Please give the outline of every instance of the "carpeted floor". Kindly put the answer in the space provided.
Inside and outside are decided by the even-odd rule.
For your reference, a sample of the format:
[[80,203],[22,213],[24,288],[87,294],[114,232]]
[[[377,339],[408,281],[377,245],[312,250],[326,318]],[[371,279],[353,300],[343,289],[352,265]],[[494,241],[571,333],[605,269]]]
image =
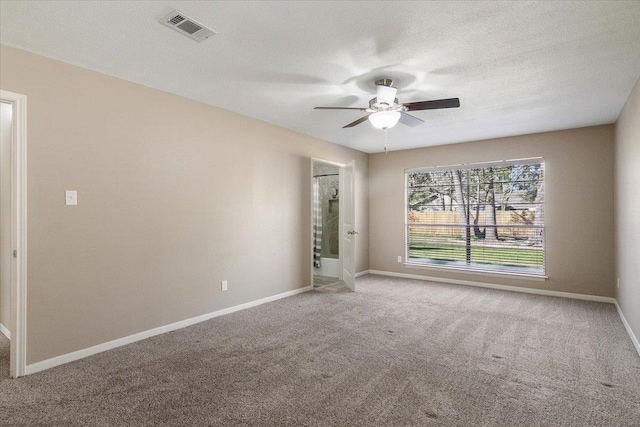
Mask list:
[[640,362],[613,305],[369,275],[357,279],[357,292],[309,292],[218,318],[16,380],[0,379],[0,425],[21,426],[190,426],[194,425],[329,426],[640,426]]

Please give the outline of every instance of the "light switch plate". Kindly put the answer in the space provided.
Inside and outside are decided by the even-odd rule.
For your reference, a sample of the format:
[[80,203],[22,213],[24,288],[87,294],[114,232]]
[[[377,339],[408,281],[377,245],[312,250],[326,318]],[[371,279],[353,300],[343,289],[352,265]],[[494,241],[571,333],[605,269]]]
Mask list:
[[67,190],[69,191],[65,191],[65,199],[66,205],[70,206],[73,205],[77,205],[77,191]]

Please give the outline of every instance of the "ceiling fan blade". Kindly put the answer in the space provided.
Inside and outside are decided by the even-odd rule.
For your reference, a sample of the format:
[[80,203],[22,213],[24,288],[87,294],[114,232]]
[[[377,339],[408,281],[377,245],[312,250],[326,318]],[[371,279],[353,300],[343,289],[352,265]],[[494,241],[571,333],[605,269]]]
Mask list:
[[314,109],[336,110],[355,110],[364,111],[368,110],[366,108],[350,107],[314,107]]
[[399,122],[411,127],[414,127],[424,123],[424,120],[404,112],[401,112],[401,116],[399,120]]
[[368,120],[369,115],[367,115],[359,119],[344,126],[342,127],[344,128],[348,128],[353,127],[360,124]]
[[444,99],[427,101],[407,103],[402,104],[407,107],[408,111],[426,110],[433,109],[456,108],[460,106],[459,98],[451,98],[449,99]]

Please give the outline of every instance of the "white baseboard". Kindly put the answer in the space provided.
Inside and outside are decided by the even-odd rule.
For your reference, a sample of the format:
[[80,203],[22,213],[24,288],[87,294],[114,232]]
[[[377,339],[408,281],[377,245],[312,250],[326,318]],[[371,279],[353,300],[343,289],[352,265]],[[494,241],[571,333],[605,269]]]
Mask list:
[[621,319],[624,326],[634,346],[639,356],[640,356],[640,343],[638,339],[635,335],[627,321],[622,311],[617,302],[616,302],[615,306]]
[[438,282],[486,288],[509,291],[541,295],[576,299],[609,303],[616,304],[615,298],[592,295],[580,294],[539,289],[487,283],[437,277],[433,277],[411,274],[374,270],[369,270],[369,274],[375,274],[379,275],[421,280]]
[[161,334],[183,328],[189,326],[220,316],[249,308],[312,290],[313,286],[308,286],[246,303],[198,316],[173,323],[124,337],[87,348],[28,365],[26,368],[26,375],[32,374],[47,369],[77,360],[125,345]]
[[11,338],[11,334],[9,330],[4,325],[0,323],[0,333],[1,333],[6,336],[9,341]]
[[[27,375],[87,357],[105,351],[168,332],[186,327],[220,316],[249,308],[312,290],[313,286],[309,286],[264,298],[180,321],[167,325],[124,337],[94,346],[32,364],[26,366]],[[391,272],[375,270],[367,270],[356,273],[356,277],[370,274],[455,284],[526,293],[602,302],[615,304],[623,324],[636,350],[640,356],[640,344],[630,327],[615,299],[606,297],[510,286],[469,281]],[[10,339],[10,331],[0,323],[0,331]]]

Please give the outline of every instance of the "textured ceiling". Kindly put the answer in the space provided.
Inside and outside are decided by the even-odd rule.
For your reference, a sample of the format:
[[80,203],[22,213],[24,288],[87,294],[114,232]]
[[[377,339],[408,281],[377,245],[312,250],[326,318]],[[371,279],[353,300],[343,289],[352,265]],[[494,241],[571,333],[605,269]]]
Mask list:
[[[177,94],[367,152],[381,152],[384,135],[367,123],[348,130],[341,127],[363,115],[359,111],[314,111],[313,106],[366,106],[375,91],[373,80],[382,77],[394,78],[400,102],[459,97],[461,108],[414,113],[426,123],[411,129],[400,124],[389,131],[389,150],[394,150],[610,123],[615,121],[640,72],[640,1],[620,2],[257,2],[140,1],[26,2],[0,1],[0,42],[90,69]],[[158,23],[159,19],[176,8],[219,33],[199,44]]]

